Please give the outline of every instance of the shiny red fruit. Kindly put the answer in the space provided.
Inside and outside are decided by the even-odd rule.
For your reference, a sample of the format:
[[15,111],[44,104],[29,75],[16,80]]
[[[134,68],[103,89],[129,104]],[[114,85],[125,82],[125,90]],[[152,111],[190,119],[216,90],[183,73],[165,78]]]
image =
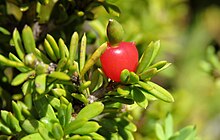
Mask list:
[[102,55],[100,58],[103,70],[107,77],[108,77],[116,82],[120,82],[120,75],[122,70],[127,69],[134,72],[135,71],[138,64],[138,52],[134,42],[122,42],[115,46],[111,46],[109,43],[106,50]]

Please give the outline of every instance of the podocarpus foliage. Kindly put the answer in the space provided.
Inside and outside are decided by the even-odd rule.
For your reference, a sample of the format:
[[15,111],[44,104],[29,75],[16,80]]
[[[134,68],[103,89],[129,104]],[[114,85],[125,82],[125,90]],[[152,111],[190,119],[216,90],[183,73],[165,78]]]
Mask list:
[[[98,61],[101,55],[105,50],[108,44],[105,42],[98,44],[97,49],[91,54],[86,53],[87,47],[92,44],[91,37],[87,37],[86,33],[82,35],[82,25],[85,20],[91,20],[95,17],[91,10],[98,6],[103,6],[110,13],[120,13],[120,11],[115,5],[111,4],[107,1],[93,0],[81,0],[83,1],[71,0],[57,1],[49,0],[29,1],[13,0],[0,3],[6,13],[0,11],[3,15],[0,21],[0,31],[2,36],[1,43],[0,65],[3,72],[1,80],[1,101],[2,99],[1,109],[0,126],[1,138],[10,139],[20,139],[24,140],[33,139],[45,140],[54,139],[98,139],[133,139],[133,133],[137,129],[129,112],[135,106],[139,106],[146,109],[149,101],[153,101],[159,99],[166,102],[173,102],[174,100],[171,94],[166,90],[157,84],[150,81],[152,77],[170,65],[167,61],[161,61],[153,63],[160,47],[160,41],[152,42],[148,45],[140,58],[136,72],[130,72],[126,69],[121,72],[121,82],[115,82],[107,78],[104,74]],[[173,133],[169,133],[169,137],[171,137]]]

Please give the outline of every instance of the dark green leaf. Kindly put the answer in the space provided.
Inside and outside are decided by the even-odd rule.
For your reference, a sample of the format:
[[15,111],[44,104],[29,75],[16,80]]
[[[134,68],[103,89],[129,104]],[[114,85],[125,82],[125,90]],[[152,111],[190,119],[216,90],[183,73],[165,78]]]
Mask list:
[[38,121],[33,119],[34,120],[23,120],[25,121],[21,122],[21,126],[24,131],[29,134],[30,134],[38,132],[39,122]]
[[21,38],[19,33],[17,29],[16,28],[13,32],[13,40],[16,51],[18,55],[21,60],[24,60],[24,54],[25,56],[24,47],[23,49]]
[[65,127],[64,131],[65,135],[67,135],[73,133],[73,131],[77,130],[77,129],[82,127],[87,121],[87,119],[78,119],[74,120],[67,125]]
[[49,130],[47,125],[49,124],[47,123],[52,123],[50,125],[54,122],[49,121],[48,122],[44,124],[41,122],[39,122],[39,126],[38,131],[43,139],[46,140],[53,140],[51,137],[51,135],[49,135],[49,131],[51,131],[51,129]]
[[34,88],[33,83],[34,85],[33,80],[29,80],[25,82],[22,86],[22,91],[24,95],[29,94],[31,94],[33,91],[33,86]]
[[35,71],[31,71],[26,73],[22,73],[18,74],[12,81],[11,83],[14,87],[15,86],[19,85],[25,81],[31,76],[35,74]]
[[97,116],[103,111],[104,107],[104,105],[100,102],[95,102],[93,103],[92,103],[84,107],[78,114],[76,118],[77,119],[81,119],[85,118],[85,119],[89,120]]
[[5,122],[3,123],[7,123],[7,116],[9,112],[5,110],[1,110],[1,119]]
[[125,69],[121,72],[120,76],[120,79],[122,83],[127,83],[130,77],[130,72],[126,69]]
[[135,103],[134,102],[132,99],[121,97],[110,97],[110,99],[108,100],[121,103],[130,105]]
[[88,121],[90,122],[86,122],[82,127],[80,127],[72,132],[74,134],[88,134],[94,132],[95,132],[101,127],[98,123],[93,121]]
[[123,86],[117,88],[117,93],[118,93],[123,96],[128,96],[130,94],[131,90],[128,86],[124,86],[122,87]]
[[106,11],[110,14],[114,16],[120,17],[119,16],[121,13],[120,9],[115,5],[111,4],[105,2],[103,5]]
[[72,107],[72,105],[70,102],[67,106],[67,107],[65,111],[65,126],[69,124],[71,120],[73,111],[74,111]]
[[75,98],[79,100],[85,104],[88,104],[88,100],[87,99],[83,94],[74,93],[70,94]]
[[54,137],[54,138],[59,140],[62,139],[62,138],[64,134],[63,130],[60,124],[58,123],[54,123],[52,129],[52,133]]
[[46,97],[44,96],[40,98],[35,100],[34,101],[35,108],[38,113],[40,117],[46,117],[51,119],[52,120],[57,120],[55,113],[52,107],[49,103]]
[[119,127],[119,132],[118,130],[119,135],[124,139],[122,140],[134,140],[134,137],[131,131],[128,130],[121,127]]
[[138,83],[141,87],[142,88],[145,90],[146,90],[154,96],[166,102],[174,102],[174,100],[171,94],[166,90],[160,86],[154,83],[149,81],[145,83],[146,82],[139,81],[139,83]]
[[139,62],[136,72],[137,74],[141,73],[146,70],[153,61],[158,53],[160,46],[160,41],[156,41],[158,42],[153,43],[155,42],[151,42],[146,48],[139,61]]
[[62,96],[66,96],[66,90],[65,90],[61,88],[55,88],[51,90],[54,95],[54,96],[58,97]]
[[1,122],[0,123],[0,132],[5,133],[3,134],[11,135],[12,133],[12,132],[9,127],[8,129],[8,126],[7,126]]
[[128,83],[131,84],[133,84],[138,83],[139,79],[139,76],[133,72],[130,72],[130,78],[128,79]]
[[150,66],[149,68],[156,68],[157,70],[157,72],[159,72],[165,69],[171,65],[171,63],[169,63],[166,61],[160,61]]
[[145,71],[139,74],[141,80],[147,80],[151,78],[158,72],[156,68],[151,68],[149,69],[148,69]]
[[22,38],[26,52],[29,53],[34,53],[34,51],[36,47],[34,36],[32,30],[29,26],[26,25],[22,31]]
[[141,89],[140,91],[137,87],[133,87],[131,91],[131,95],[133,100],[141,107],[146,109],[146,108],[148,105],[148,101],[146,97],[141,91]]
[[103,127],[100,129],[104,129],[112,133],[114,133],[118,131],[117,124],[115,120],[113,119],[102,118],[100,122],[98,123]]
[[58,118],[61,125],[64,126],[67,124],[66,121],[66,116],[65,118],[67,107],[67,105],[65,104],[61,104],[58,110]]
[[48,95],[47,97],[48,101],[50,104],[51,105],[57,110],[59,109],[60,105],[60,100],[57,98],[53,96]]
[[12,106],[13,112],[15,115],[15,116],[19,121],[24,120],[24,117],[21,112],[21,108],[18,106],[16,102],[12,101]]
[[8,125],[10,129],[15,132],[20,132],[21,131],[21,127],[20,127],[18,119],[10,112],[9,112],[7,116],[7,127]]

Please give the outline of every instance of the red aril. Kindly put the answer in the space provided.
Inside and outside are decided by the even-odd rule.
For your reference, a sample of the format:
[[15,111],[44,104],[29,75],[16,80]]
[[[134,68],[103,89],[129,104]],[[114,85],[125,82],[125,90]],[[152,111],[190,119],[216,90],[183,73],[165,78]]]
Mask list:
[[111,46],[110,43],[109,43],[107,48],[100,58],[103,70],[107,77],[108,77],[116,82],[120,82],[120,75],[122,70],[127,69],[134,72],[135,71],[138,64],[138,52],[134,42],[121,42],[117,44],[119,45],[113,46]]

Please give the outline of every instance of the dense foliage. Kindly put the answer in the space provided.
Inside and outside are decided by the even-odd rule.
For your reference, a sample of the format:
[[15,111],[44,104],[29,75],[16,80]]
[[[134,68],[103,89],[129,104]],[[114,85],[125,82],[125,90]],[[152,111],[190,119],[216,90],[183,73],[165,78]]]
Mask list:
[[[0,119],[0,139],[20,139],[24,140],[33,139],[45,140],[54,139],[83,139],[87,140],[94,139],[100,140],[105,139],[126,139],[193,140],[197,139],[196,128],[206,138],[214,139],[218,138],[219,133],[208,134],[216,127],[211,124],[205,128],[206,119],[217,121],[210,116],[217,116],[218,108],[217,92],[220,86],[213,86],[214,82],[218,83],[220,62],[217,54],[219,41],[218,35],[220,20],[216,20],[213,24],[212,19],[220,19],[218,15],[220,11],[217,7],[209,7],[205,12],[189,10],[189,4],[182,0],[164,1],[145,0],[138,2],[134,0],[128,2],[113,0],[8,0],[0,2],[0,103],[1,114]],[[125,32],[124,41],[135,42],[139,53],[139,60],[135,71],[123,70],[120,75],[120,80],[114,81],[106,76],[99,59],[108,46],[107,41],[111,41],[121,35],[116,27],[117,34],[113,33],[113,39],[105,30],[113,30],[106,27],[110,17],[117,19],[123,25]],[[208,44],[214,44],[215,48],[211,46],[207,48]],[[108,56],[104,63],[112,59]],[[131,6],[133,2],[137,6]]]

